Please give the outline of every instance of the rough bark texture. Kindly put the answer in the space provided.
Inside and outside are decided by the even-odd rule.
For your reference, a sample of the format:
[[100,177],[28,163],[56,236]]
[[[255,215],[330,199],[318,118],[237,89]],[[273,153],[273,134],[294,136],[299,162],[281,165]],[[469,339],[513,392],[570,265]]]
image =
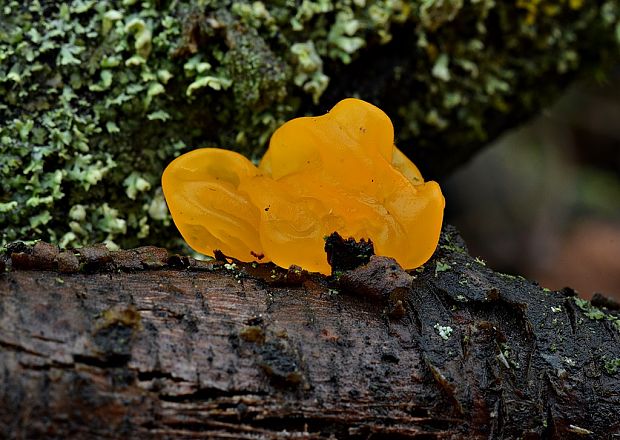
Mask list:
[[281,438],[336,439],[579,438],[617,438],[620,434],[620,332],[617,304],[597,299],[600,309],[573,296],[572,291],[549,292],[523,279],[496,273],[468,255],[459,238],[448,228],[434,257],[423,268],[405,273],[393,260],[374,256],[364,265],[329,277],[317,276],[292,268],[287,271],[268,265],[250,265],[222,261],[200,262],[153,247],[110,253],[103,246],[59,253],[54,246],[39,243],[33,248],[11,245],[5,260],[7,271],[0,275],[0,438],[173,438],[272,439]]

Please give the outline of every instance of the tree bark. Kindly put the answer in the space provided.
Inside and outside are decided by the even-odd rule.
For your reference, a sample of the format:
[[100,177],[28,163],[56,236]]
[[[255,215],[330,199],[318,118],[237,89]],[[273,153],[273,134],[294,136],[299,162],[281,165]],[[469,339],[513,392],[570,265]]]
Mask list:
[[59,253],[54,246],[39,243],[33,248],[11,245],[4,260],[7,270],[0,279],[0,438],[118,438],[325,439],[618,438],[620,434],[620,324],[617,304],[598,298],[592,304],[578,299],[570,289],[551,293],[524,279],[494,272],[470,256],[452,228],[446,228],[434,257],[421,269],[405,272],[389,258],[373,257],[364,265],[326,277],[297,270],[227,261],[200,262],[188,257],[170,256],[164,249],[146,248],[111,253],[101,246]]

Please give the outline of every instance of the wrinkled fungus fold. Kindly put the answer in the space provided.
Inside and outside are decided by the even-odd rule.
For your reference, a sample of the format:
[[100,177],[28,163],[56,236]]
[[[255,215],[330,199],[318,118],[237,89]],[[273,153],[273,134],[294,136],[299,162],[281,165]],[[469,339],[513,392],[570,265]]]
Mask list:
[[345,237],[373,240],[376,254],[395,258],[404,268],[413,269],[423,264],[430,258],[438,243],[445,203],[439,185],[434,181],[425,182],[416,166],[395,146],[393,126],[387,115],[375,106],[357,99],[344,99],[324,116],[298,118],[285,123],[272,136],[269,147],[258,167],[242,155],[232,151],[214,148],[197,149],[175,159],[165,170],[162,177],[163,191],[175,224],[188,244],[195,250],[213,256],[215,249],[241,261],[271,261],[284,268],[294,264],[308,270],[329,274],[330,270],[324,250],[324,237],[336,232]]

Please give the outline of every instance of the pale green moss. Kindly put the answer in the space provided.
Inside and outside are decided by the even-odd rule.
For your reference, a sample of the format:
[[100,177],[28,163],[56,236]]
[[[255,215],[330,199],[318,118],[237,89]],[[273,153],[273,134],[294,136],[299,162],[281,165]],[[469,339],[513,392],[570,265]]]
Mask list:
[[[263,151],[274,128],[301,111],[323,112],[345,90],[387,105],[395,121],[402,146],[411,141],[423,151],[478,144],[489,136],[489,119],[494,115],[526,115],[539,108],[545,96],[554,96],[562,85],[552,83],[555,76],[575,74],[584,64],[616,53],[620,11],[613,0],[591,7],[577,0],[516,0],[512,2],[445,0],[310,0],[283,2],[209,0],[145,2],[126,0],[74,0],[62,3],[6,0],[0,9],[0,243],[41,238],[69,246],[104,241],[110,245],[131,246],[151,242],[169,246],[178,234],[171,225],[159,183],[162,168],[177,155],[194,147],[215,146],[235,149],[255,158]],[[388,94],[367,85],[375,80],[366,74],[378,66],[356,65],[355,76],[339,77],[348,64],[363,59],[367,51],[389,45],[398,36],[399,56],[382,62],[383,81],[400,85],[399,93]],[[590,59],[583,59],[584,36],[591,36]],[[541,94],[539,83],[542,78],[552,77]]]

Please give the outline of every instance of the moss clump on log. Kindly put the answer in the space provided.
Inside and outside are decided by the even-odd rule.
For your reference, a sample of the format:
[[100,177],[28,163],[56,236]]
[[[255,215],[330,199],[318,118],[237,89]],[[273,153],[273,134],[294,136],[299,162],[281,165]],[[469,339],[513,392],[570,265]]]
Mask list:
[[1,241],[44,239],[65,247],[101,241],[128,247],[149,243],[172,245],[173,230],[159,185],[160,170],[176,155],[195,147],[216,146],[234,149],[254,157],[260,154],[274,129],[285,120],[306,112],[321,113],[345,95],[357,95],[381,105],[395,120],[400,146],[432,175],[448,171],[488,140],[549,102],[582,67],[601,66],[617,49],[617,32],[620,12],[615,1],[586,4],[578,0],[512,1],[508,2],[447,0],[328,0],[295,2],[225,1],[158,2],[73,0],[68,2],[4,2],[0,9],[0,218]]

